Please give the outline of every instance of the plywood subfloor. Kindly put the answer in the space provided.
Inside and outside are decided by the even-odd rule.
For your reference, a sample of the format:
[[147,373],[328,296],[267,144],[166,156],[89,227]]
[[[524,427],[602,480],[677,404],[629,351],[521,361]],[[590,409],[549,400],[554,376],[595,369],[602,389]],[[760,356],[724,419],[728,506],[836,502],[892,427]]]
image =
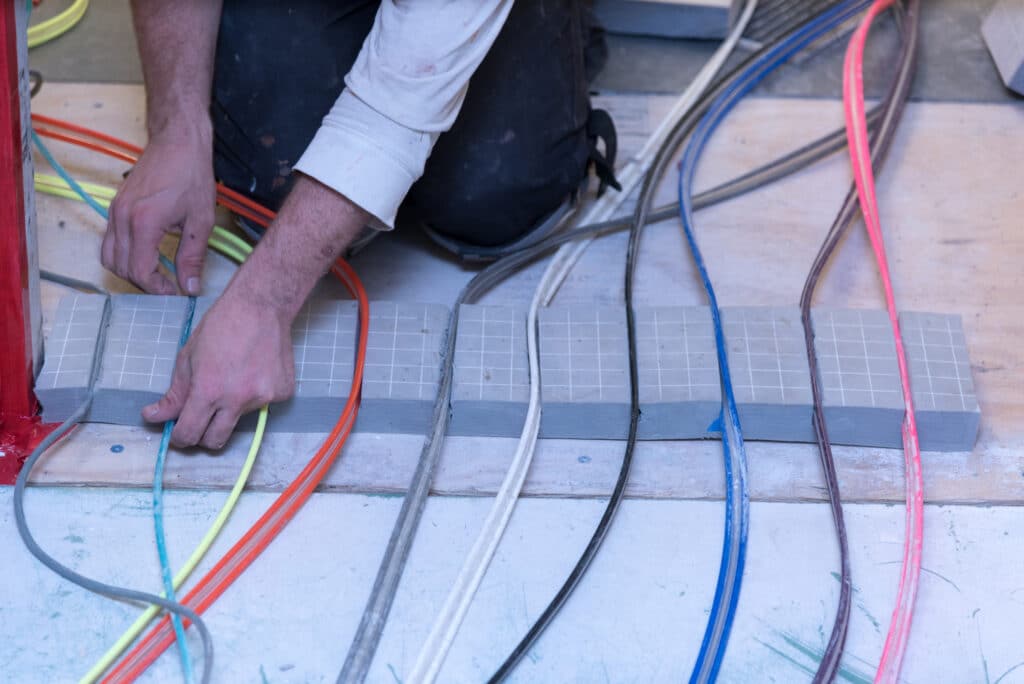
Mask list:
[[[880,182],[881,207],[900,308],[962,314],[982,413],[982,432],[972,453],[926,454],[926,498],[934,502],[1018,502],[1024,499],[1024,405],[1019,389],[1024,350],[1020,345],[1024,307],[1019,296],[1024,237],[1017,228],[1020,205],[1016,164],[1024,155],[1024,111],[1016,105],[911,104]],[[845,157],[837,156],[788,180],[697,215],[698,233],[723,305],[793,305],[797,300],[807,267],[842,198],[849,175]],[[743,103],[712,142],[697,177],[701,188],[734,176],[841,124],[840,104],[823,100],[758,99]],[[440,252],[413,230],[381,237],[353,261],[373,299],[420,300],[449,304],[473,271]],[[48,456],[35,476],[40,483],[145,485],[151,479],[155,431],[91,425]],[[722,493],[720,445],[715,442],[656,442],[641,444],[629,491],[633,497],[718,498]],[[525,493],[546,496],[600,496],[609,491],[623,449],[618,442],[542,440]],[[102,227],[85,206],[42,196],[38,199],[42,266],[120,290],[126,287],[85,255],[97,254]],[[343,491],[403,492],[420,451],[421,436],[358,434],[351,441],[324,486]],[[68,118],[142,142],[142,92],[137,86],[52,84],[35,100],[36,111]],[[677,222],[668,221],[647,228],[641,250],[636,296],[644,305],[704,303]],[[824,500],[817,455],[812,446],[759,443],[750,445],[752,492],[755,499],[779,501]],[[450,438],[434,489],[440,493],[493,494],[514,449],[514,439]],[[838,448],[842,493],[850,501],[898,501],[903,497],[902,454],[893,449]],[[826,274],[817,303],[831,306],[880,308],[881,299],[876,272],[863,231],[857,227]],[[559,293],[557,302],[621,303],[621,262],[626,236],[619,234],[595,242]],[[249,437],[239,434],[221,456],[173,454],[167,469],[170,486],[227,487],[234,479]],[[251,480],[255,488],[281,489],[317,447],[318,435],[270,435]],[[634,151],[668,106],[671,98],[615,96],[600,99],[619,120],[624,158]],[[54,148],[79,177],[113,184],[125,165],[61,146]],[[525,270],[486,298],[485,303],[526,305],[544,264]],[[225,259],[210,256],[206,291],[222,289],[233,269]],[[45,311],[51,311],[62,289],[47,286]],[[659,200],[674,198],[674,179],[666,179]]]

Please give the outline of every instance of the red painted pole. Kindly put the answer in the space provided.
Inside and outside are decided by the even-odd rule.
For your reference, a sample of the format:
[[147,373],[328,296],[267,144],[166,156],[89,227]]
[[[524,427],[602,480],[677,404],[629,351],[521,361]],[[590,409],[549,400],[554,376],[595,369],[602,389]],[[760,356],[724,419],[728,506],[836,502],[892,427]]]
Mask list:
[[28,67],[19,63],[18,25],[17,14],[24,11],[24,3],[8,0],[0,4],[0,111],[0,483],[11,482],[16,474],[25,450],[34,438],[36,402],[32,389],[34,356],[32,294],[30,284],[34,277],[30,269],[36,268],[35,255],[30,255],[30,239],[26,226],[25,178],[23,160],[30,152],[28,131],[22,127],[22,95]]

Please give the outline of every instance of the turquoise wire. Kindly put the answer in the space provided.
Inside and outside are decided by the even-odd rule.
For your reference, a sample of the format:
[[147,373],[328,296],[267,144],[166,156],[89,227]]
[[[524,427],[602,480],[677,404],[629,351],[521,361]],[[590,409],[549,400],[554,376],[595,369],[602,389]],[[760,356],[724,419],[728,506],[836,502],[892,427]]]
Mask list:
[[[153,488],[153,505],[155,536],[165,594],[166,599],[176,601],[166,544],[163,521],[163,477],[171,433],[176,423],[175,419],[165,422],[156,460]],[[32,129],[31,134],[34,143],[48,163],[63,181],[105,220],[109,220],[108,211],[78,184],[75,180],[53,156],[44,144],[36,132]],[[185,681],[190,684],[193,680],[191,659],[181,618],[177,613],[169,613],[178,644]],[[196,300],[189,296],[185,322],[179,341],[179,349],[184,346],[190,336]],[[170,273],[175,274],[174,264],[160,253],[160,261]]]
[[[170,600],[176,600],[166,543],[163,520],[163,480],[165,465],[170,439],[176,420],[172,419],[165,422],[157,454],[153,483],[153,508],[155,537],[165,595]],[[182,621],[178,614],[170,614],[179,650],[185,681],[189,683],[193,682],[191,659]],[[179,341],[179,349],[184,346],[190,336],[196,301],[194,297],[189,297],[184,324]]]

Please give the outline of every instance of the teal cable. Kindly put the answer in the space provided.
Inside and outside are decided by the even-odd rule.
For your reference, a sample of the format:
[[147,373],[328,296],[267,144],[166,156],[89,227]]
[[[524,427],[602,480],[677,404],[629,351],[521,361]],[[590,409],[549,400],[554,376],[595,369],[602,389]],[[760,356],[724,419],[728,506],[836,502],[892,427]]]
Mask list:
[[[163,480],[166,458],[172,431],[177,421],[172,419],[165,422],[157,454],[153,483],[153,509],[155,536],[165,594],[168,600],[176,601],[175,592],[166,544],[163,520]],[[192,684],[192,664],[181,617],[175,613],[170,614],[178,646],[185,682]],[[179,349],[184,346],[190,336],[195,308],[196,299],[189,296],[184,325],[179,340]]]
[[[161,440],[157,454],[153,487],[153,508],[156,543],[166,598],[171,601],[175,601],[175,595],[171,571],[166,546],[163,521],[163,476],[170,437],[176,421],[171,419],[165,423]],[[36,132],[32,129],[31,134],[34,143],[47,162],[66,184],[105,220],[109,220],[108,211],[80,186],[78,182],[71,176],[49,151]],[[191,659],[181,618],[176,612],[169,612],[179,649],[185,681],[189,684],[193,681]],[[190,334],[196,301],[194,297],[189,297],[185,323],[179,341],[179,350],[186,343]],[[173,275],[175,271],[173,263],[160,253],[160,261]]]
[[31,135],[34,143],[47,162],[68,186],[73,190],[93,209],[105,220],[109,220],[108,211],[81,187],[78,183],[53,156],[33,128]]
[[[107,209],[100,204],[95,198],[84,190],[81,186],[54,157],[33,128],[31,133],[34,144],[47,162],[63,181],[106,221],[110,221]],[[173,263],[162,254],[158,254],[160,262],[171,274],[175,272]]]

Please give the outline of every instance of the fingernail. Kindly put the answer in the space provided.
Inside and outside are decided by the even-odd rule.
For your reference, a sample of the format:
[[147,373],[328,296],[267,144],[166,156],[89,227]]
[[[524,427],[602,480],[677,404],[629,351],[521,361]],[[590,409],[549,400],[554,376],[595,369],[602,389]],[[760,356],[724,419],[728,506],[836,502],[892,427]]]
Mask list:
[[200,287],[200,283],[199,278],[195,277],[190,277],[187,282],[187,289],[189,294],[194,295],[199,294]]
[[149,405],[142,409],[143,416],[148,419],[155,415],[156,411],[156,407],[153,405]]

